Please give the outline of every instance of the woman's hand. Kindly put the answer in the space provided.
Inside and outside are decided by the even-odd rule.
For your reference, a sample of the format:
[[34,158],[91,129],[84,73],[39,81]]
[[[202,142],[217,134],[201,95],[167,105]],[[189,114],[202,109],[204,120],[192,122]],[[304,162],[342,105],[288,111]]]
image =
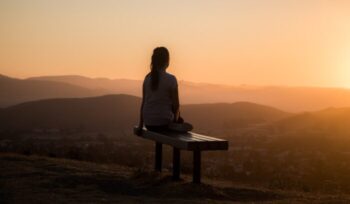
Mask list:
[[143,135],[142,134],[143,128],[142,126],[138,126],[135,131],[135,134],[139,136]]
[[180,113],[176,122],[177,123],[184,123],[184,119],[180,116]]

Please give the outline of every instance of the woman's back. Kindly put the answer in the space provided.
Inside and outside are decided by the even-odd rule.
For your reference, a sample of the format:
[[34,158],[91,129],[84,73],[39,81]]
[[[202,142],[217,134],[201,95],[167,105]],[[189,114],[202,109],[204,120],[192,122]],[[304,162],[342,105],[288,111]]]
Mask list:
[[172,108],[173,102],[171,96],[173,90],[177,89],[177,82],[176,77],[172,75],[163,70],[158,72],[158,85],[156,89],[152,90],[152,75],[148,74],[145,79],[143,85],[144,96],[143,117],[145,125],[166,125],[172,122],[174,118],[174,114]]

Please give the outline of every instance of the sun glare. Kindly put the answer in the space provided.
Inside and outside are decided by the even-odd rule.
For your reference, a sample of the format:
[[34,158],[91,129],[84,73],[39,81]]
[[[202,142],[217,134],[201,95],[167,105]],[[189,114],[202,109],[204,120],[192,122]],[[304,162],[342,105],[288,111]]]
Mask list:
[[338,70],[339,70],[337,74],[338,80],[339,85],[344,87],[346,88],[350,88],[350,46],[345,49],[342,50],[337,57],[338,59]]

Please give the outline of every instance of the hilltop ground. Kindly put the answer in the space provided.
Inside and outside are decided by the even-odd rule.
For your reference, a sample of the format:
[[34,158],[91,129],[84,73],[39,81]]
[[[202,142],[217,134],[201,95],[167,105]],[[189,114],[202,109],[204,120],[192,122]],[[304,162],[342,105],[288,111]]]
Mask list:
[[190,183],[190,177],[183,175],[183,180],[176,182],[172,181],[169,172],[160,174],[145,170],[140,170],[122,166],[112,165],[106,165],[63,159],[52,158],[36,156],[28,156],[0,153],[0,203],[121,203],[213,203],[315,203],[350,203],[349,196],[344,196],[320,195],[280,191],[273,191],[266,189],[260,189],[204,179],[204,184],[199,185]]

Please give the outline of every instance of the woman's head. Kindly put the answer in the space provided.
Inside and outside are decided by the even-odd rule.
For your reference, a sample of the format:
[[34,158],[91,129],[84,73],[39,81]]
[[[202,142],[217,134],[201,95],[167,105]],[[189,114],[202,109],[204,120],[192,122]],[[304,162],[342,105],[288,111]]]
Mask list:
[[169,64],[169,53],[167,49],[168,48],[162,47],[158,47],[153,50],[153,51],[151,63],[151,68],[152,72],[154,70],[158,71],[159,70],[163,70],[167,68]]
[[170,56],[169,55],[169,51],[164,47],[158,47],[153,50],[153,52],[151,62],[151,75],[152,81],[151,86],[152,84],[152,90],[156,90],[158,88],[159,80],[159,76],[158,72],[162,70],[165,70],[169,65]]

